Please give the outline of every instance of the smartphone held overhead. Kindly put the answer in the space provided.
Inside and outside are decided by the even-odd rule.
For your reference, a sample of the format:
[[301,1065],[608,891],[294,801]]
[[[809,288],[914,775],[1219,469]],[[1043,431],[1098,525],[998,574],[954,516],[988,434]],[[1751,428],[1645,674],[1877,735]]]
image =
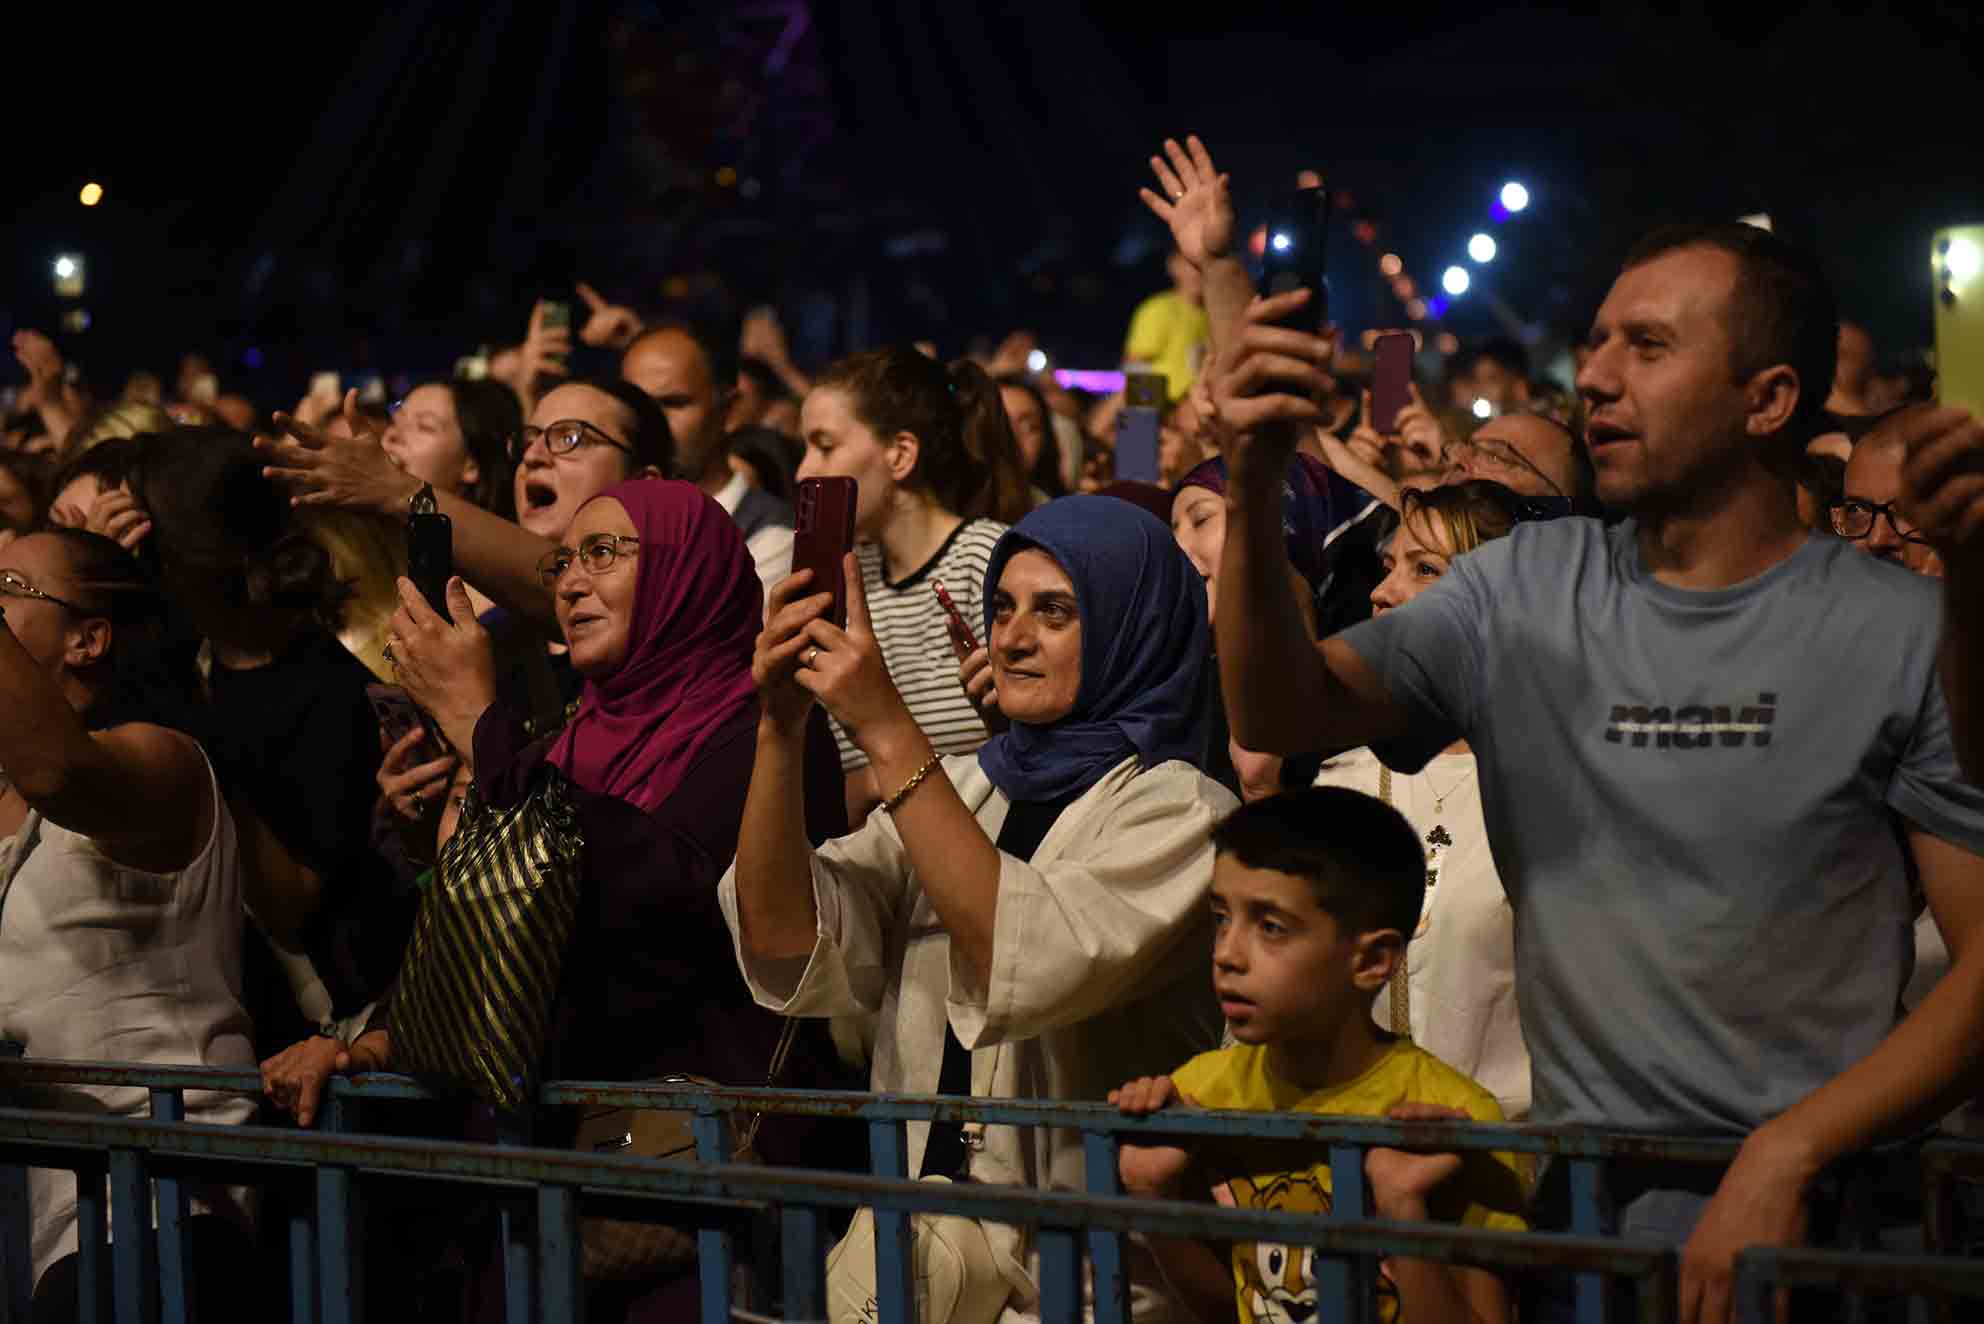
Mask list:
[[1414,337],[1408,332],[1387,332],[1377,337],[1373,347],[1374,361],[1370,422],[1378,433],[1389,436],[1398,433],[1398,416],[1411,402],[1412,363],[1415,347]]
[[1320,186],[1297,188],[1279,197],[1268,219],[1262,257],[1264,294],[1271,296],[1305,288],[1311,292],[1307,304],[1284,321],[1285,325],[1315,334],[1329,323],[1329,297],[1326,268],[1329,201],[1328,191]]

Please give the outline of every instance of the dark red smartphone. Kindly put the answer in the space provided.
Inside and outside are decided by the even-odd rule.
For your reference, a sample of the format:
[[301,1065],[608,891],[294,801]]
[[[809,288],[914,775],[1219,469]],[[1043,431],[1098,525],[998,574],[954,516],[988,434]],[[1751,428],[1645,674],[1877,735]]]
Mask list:
[[933,580],[931,587],[947,617],[947,629],[955,652],[961,662],[980,646],[975,634],[941,581]]
[[797,487],[792,571],[810,570],[814,573],[806,592],[808,596],[826,589],[834,595],[825,617],[838,627],[846,628],[847,598],[842,559],[854,548],[857,485],[855,479],[843,477],[801,479]]
[[1413,335],[1406,332],[1387,332],[1377,337],[1374,346],[1375,357],[1371,409],[1371,425],[1379,434],[1392,435],[1398,431],[1398,416],[1411,402],[1411,384],[1412,364],[1415,347]]

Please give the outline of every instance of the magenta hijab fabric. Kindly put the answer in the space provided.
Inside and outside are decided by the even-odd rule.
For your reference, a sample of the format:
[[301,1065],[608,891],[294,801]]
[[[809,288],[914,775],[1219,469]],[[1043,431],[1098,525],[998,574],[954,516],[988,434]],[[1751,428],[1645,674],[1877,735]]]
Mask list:
[[549,757],[576,785],[651,812],[674,792],[708,740],[758,701],[751,670],[755,638],[761,627],[762,590],[744,539],[726,510],[692,483],[650,478],[614,484],[591,500],[614,499],[624,507],[641,542],[627,658],[610,674],[586,679],[579,709],[553,745]]

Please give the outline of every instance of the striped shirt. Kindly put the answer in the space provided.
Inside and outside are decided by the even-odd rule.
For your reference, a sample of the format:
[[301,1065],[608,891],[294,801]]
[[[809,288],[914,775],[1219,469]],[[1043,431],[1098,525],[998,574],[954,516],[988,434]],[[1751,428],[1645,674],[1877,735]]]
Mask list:
[[[986,740],[989,735],[959,682],[959,664],[946,627],[946,616],[931,587],[931,580],[941,580],[975,635],[983,642],[985,573],[992,550],[1008,526],[989,518],[961,523],[927,563],[893,584],[884,579],[882,550],[878,543],[861,543],[856,548],[872,627],[891,678],[917,723],[939,755],[970,753]],[[867,767],[869,760],[836,721],[833,727],[845,773]]]

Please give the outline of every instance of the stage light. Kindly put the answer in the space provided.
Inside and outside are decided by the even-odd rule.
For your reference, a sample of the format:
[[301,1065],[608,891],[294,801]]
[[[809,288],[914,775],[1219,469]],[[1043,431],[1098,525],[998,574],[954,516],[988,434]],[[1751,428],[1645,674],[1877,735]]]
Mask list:
[[1408,303],[1406,308],[1409,318],[1416,321],[1424,319],[1427,313],[1427,307],[1423,300],[1415,298]]
[[1045,352],[1037,348],[1029,352],[1027,359],[1027,367],[1030,372],[1037,373],[1044,371],[1047,366],[1048,358]]
[[1530,201],[1530,194],[1524,185],[1515,181],[1509,181],[1502,186],[1499,195],[1499,201],[1509,212],[1514,213],[1524,210]]
[[1442,285],[1448,294],[1457,296],[1465,293],[1471,284],[1471,277],[1465,268],[1455,265],[1447,268],[1442,277]]
[[1379,267],[1381,274],[1387,277],[1394,277],[1400,274],[1403,269],[1402,259],[1396,253],[1386,253],[1380,258]]
[[1270,241],[1271,245],[1276,252],[1287,252],[1292,246],[1293,242],[1291,236],[1284,232],[1275,232],[1272,236]]
[[1429,315],[1436,319],[1444,317],[1449,307],[1449,301],[1445,298],[1436,296],[1428,301]]
[[1402,301],[1408,301],[1415,297],[1417,292],[1415,283],[1410,277],[1400,276],[1392,282],[1392,289],[1396,297]]
[[1485,233],[1475,233],[1468,242],[1468,251],[1470,258],[1477,263],[1485,264],[1492,261],[1497,253],[1497,245],[1493,238]]
[[1441,354],[1450,356],[1458,352],[1460,347],[1458,338],[1450,332],[1442,332],[1436,340],[1436,347]]
[[1472,406],[1472,413],[1477,419],[1486,420],[1492,417],[1494,412],[1492,404],[1486,398],[1476,398]]
[[61,279],[68,279],[74,276],[78,264],[74,258],[65,255],[57,258],[54,263],[54,274]]
[[86,207],[93,207],[100,202],[105,191],[100,184],[93,182],[88,182],[82,188],[79,195],[80,204]]

